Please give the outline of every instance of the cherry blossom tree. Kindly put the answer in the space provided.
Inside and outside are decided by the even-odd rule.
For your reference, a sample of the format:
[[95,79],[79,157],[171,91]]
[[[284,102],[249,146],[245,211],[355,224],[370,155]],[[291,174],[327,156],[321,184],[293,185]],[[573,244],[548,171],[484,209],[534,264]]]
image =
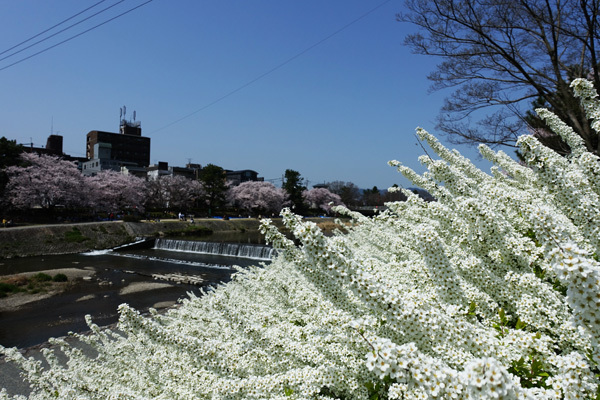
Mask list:
[[88,193],[84,178],[74,163],[52,156],[29,153],[22,153],[21,158],[26,166],[10,166],[5,169],[9,179],[6,189],[6,196],[13,207],[23,209],[37,207],[51,209],[58,205],[69,207],[78,207],[87,205],[89,201]]
[[147,196],[146,207],[154,209],[168,209],[168,196],[167,192],[164,187],[163,180],[159,177],[158,179],[154,179],[150,180],[146,183],[146,190]]
[[196,202],[204,193],[203,186],[199,181],[181,176],[172,176],[163,176],[153,181],[148,182],[149,201],[148,204],[154,207],[167,209],[171,208],[186,209],[192,208]]
[[97,209],[103,209],[109,211],[136,210],[143,211],[146,199],[146,184],[143,179],[129,175],[125,175],[111,170],[101,171],[101,172],[94,176],[87,178],[88,185],[92,199],[93,206]]
[[228,201],[242,210],[257,214],[278,213],[282,208],[286,199],[286,193],[283,189],[275,187],[272,183],[266,182],[257,182],[251,181],[244,182],[237,186],[232,188],[228,192]]
[[343,205],[340,196],[324,188],[314,188],[310,190],[305,190],[302,194],[304,201],[308,204],[311,209],[321,209],[328,213],[331,211],[332,206]]

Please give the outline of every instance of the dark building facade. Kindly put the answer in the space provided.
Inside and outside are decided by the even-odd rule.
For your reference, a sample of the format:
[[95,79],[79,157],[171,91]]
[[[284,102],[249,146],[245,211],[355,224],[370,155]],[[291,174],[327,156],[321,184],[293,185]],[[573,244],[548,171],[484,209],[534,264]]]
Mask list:
[[231,182],[235,187],[241,183],[249,181],[264,181],[264,178],[258,177],[258,172],[251,170],[241,170],[235,171],[229,170],[225,170],[226,176],[227,181]]
[[55,156],[60,158],[64,160],[77,162],[79,165],[83,162],[87,161],[87,159],[82,157],[76,157],[63,153],[63,136],[54,134],[51,134],[48,138],[45,147],[34,147],[31,145],[23,144],[23,151],[29,153],[36,153],[40,155],[44,155]]
[[110,159],[127,163],[134,163],[141,167],[147,167],[150,163],[150,138],[141,136],[141,126],[125,122],[121,124],[121,133],[115,133],[100,131],[91,131],[87,134],[86,145],[86,157],[90,160],[99,158],[99,155],[95,154],[96,144],[101,143],[110,144],[111,148]]
[[60,135],[51,134],[47,140],[46,147],[37,147],[22,145],[25,152],[41,154],[48,155],[59,156],[59,157],[63,156],[63,137]]

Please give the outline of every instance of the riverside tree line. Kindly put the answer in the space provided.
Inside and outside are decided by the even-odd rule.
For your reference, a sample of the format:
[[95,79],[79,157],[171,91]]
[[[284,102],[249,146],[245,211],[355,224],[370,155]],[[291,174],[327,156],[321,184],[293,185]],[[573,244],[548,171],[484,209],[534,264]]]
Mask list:
[[225,180],[225,171],[220,167],[210,164],[200,170],[199,179],[192,179],[181,176],[162,176],[154,180],[147,180],[113,171],[102,171],[94,176],[82,176],[75,163],[53,156],[22,152],[14,142],[1,138],[0,146],[13,149],[12,165],[5,165],[2,170],[3,184],[1,200],[5,210],[21,211],[41,208],[51,214],[58,211],[84,214],[123,212],[142,216],[151,210],[158,216],[165,212],[194,212],[200,215],[208,215],[222,212],[271,215],[279,212],[289,201],[290,193],[299,193],[300,200],[315,211],[325,212],[329,210],[329,203],[341,204],[340,198],[327,190],[307,190],[297,184],[289,187],[289,193],[268,182],[245,182],[232,188]]
[[351,182],[331,182],[327,188],[307,189],[299,172],[286,169],[283,187],[279,188],[269,182],[244,182],[236,186],[230,185],[225,178],[225,172],[221,167],[209,164],[200,170],[198,179],[192,179],[181,176],[162,176],[155,180],[145,180],[141,178],[112,171],[103,171],[94,176],[83,176],[74,163],[52,156],[24,152],[21,146],[3,137],[0,141],[0,150],[3,155],[0,167],[0,203],[7,214],[26,215],[34,209],[47,216],[67,215],[91,218],[100,215],[123,213],[132,215],[131,218],[149,216],[160,217],[170,213],[184,212],[202,216],[223,215],[268,216],[278,214],[283,207],[289,206],[301,214],[329,214],[332,206],[344,204],[351,206],[365,204],[373,206],[383,205],[384,201],[403,198],[398,194],[383,194],[376,188],[362,192]]

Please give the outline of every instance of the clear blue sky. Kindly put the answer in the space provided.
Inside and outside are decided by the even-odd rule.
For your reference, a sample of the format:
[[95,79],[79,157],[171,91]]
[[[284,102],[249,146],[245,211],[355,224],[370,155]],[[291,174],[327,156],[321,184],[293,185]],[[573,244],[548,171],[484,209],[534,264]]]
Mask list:
[[[24,144],[32,140],[35,145],[44,145],[51,129],[64,137],[64,152],[76,156],[85,156],[85,135],[92,130],[118,131],[119,109],[126,105],[128,120],[135,109],[142,124],[142,135],[151,137],[151,162],[166,161],[171,165],[182,166],[189,162],[218,165],[228,169],[253,169],[267,180],[280,178],[286,169],[295,169],[312,184],[335,180],[350,181],[363,188],[386,188],[394,184],[411,185],[385,162],[393,158],[421,171],[417,158],[423,151],[416,144],[414,130],[419,125],[435,134],[434,121],[446,93],[428,94],[427,75],[440,60],[414,55],[402,44],[404,36],[414,27],[395,21],[395,14],[402,10],[403,0],[391,0],[364,16],[384,1],[332,0],[283,1],[279,0],[234,0],[212,1],[190,0],[156,0],[67,42],[10,67],[4,67],[80,33],[138,5],[146,0],[125,0],[105,12],[9,58],[12,53],[119,1],[107,0],[82,15],[17,48],[0,55],[0,82],[2,102],[0,109],[0,135]],[[0,2],[0,51],[6,50],[81,11],[100,0],[21,0]],[[458,148],[473,159],[477,152],[469,148]]]

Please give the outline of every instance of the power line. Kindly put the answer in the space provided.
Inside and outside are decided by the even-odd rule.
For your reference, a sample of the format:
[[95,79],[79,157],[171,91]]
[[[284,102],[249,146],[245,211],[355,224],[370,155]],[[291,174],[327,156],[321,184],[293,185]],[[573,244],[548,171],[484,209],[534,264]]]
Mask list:
[[74,15],[62,21],[43,31],[17,44],[1,52],[0,51],[0,55],[4,54],[9,51],[18,47],[36,38],[62,24],[82,14],[98,5],[102,3],[107,0],[102,0]]
[[78,37],[110,22],[137,9],[153,1],[154,0],[148,0],[143,3],[128,10],[94,26],[88,29],[55,44],[35,53],[10,64],[1,68],[0,67],[0,72],[10,67],[20,63],[54,48],[69,41]]
[[53,37],[58,35],[63,32],[76,26],[100,14],[108,10],[125,1],[126,0],[121,0],[103,9],[73,24],[38,41],[33,43],[2,58],[0,58],[0,61],[2,61],[26,50]]
[[200,108],[166,125],[151,132],[150,134],[158,132],[194,115],[218,103],[236,93],[242,90],[293,61],[311,50],[350,27],[352,25],[363,19],[392,0],[386,0],[348,23],[332,33],[301,51],[279,64],[242,85]]

